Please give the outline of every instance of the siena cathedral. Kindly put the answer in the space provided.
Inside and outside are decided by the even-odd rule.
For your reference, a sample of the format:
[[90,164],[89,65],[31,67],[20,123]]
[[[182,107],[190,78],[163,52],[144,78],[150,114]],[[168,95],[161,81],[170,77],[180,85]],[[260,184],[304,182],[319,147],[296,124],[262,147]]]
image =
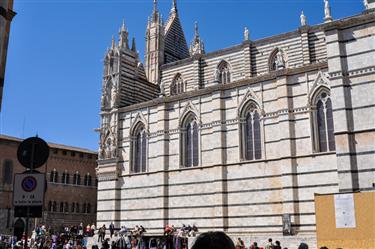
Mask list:
[[251,40],[248,29],[244,28],[242,44],[207,53],[196,22],[194,36],[188,45],[179,17],[180,13],[174,0],[167,21],[163,19],[154,0],[153,12],[148,19],[144,62],[139,57],[134,39],[129,42],[129,33],[124,23],[120,29],[118,42],[114,39],[105,56],[101,104],[100,144],[98,166],[99,179],[97,217],[98,225],[114,223],[116,227],[143,225],[149,234],[162,235],[164,226],[168,224],[179,227],[183,224],[197,226],[200,232],[215,230],[224,231],[230,235],[262,241],[271,236],[282,241],[302,240],[314,244],[316,240],[316,224],[314,198],[316,194],[375,191],[375,0],[364,1],[363,12],[340,20],[332,19],[329,1],[325,0],[322,23],[310,26],[302,11],[299,29],[259,40]]

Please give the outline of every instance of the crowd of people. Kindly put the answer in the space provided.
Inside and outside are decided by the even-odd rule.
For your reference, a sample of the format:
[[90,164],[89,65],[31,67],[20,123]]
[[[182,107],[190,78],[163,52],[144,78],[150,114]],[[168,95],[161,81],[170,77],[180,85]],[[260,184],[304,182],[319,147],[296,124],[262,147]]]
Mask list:
[[[107,227],[104,225],[96,229],[95,225],[88,225],[84,227],[82,223],[77,226],[64,226],[56,231],[51,228],[41,224],[34,228],[31,238],[26,239],[25,233],[22,238],[17,240],[16,236],[0,236],[0,249],[21,249],[25,248],[25,242],[27,249],[87,249],[87,245],[88,237],[93,237],[96,233],[98,236],[97,242],[88,249],[188,249],[189,245],[188,241],[189,237],[195,237],[198,232],[198,228],[194,225],[193,226],[183,224],[180,228],[173,225],[165,225],[163,236],[147,236],[146,230],[142,225],[138,225],[130,229],[124,226],[117,230],[112,222],[108,227],[109,233],[107,233]],[[281,242],[270,238],[263,246],[254,241],[247,246],[241,238],[237,238],[235,244],[224,232],[207,232],[199,235],[195,240],[192,249],[289,249],[286,247],[282,247]],[[310,247],[305,243],[301,243],[297,249],[307,249]],[[328,249],[326,246],[319,249]]]

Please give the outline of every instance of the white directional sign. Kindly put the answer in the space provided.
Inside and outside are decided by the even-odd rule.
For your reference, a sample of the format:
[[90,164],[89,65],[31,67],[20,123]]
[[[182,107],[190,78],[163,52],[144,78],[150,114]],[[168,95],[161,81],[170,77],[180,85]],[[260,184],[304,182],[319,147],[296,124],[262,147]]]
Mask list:
[[45,189],[45,174],[35,173],[37,174],[16,174],[14,182],[14,191],[13,202],[14,206],[42,206],[43,204]]

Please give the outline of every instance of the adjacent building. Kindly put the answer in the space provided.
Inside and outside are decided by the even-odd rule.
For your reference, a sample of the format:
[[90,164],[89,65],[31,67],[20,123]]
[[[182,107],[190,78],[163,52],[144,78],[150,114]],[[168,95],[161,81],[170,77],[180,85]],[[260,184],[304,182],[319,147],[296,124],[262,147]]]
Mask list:
[[[41,173],[46,173],[47,183],[47,187],[44,204],[43,217],[30,222],[31,229],[36,224],[42,223],[55,229],[61,229],[62,225],[71,226],[75,225],[78,226],[82,221],[85,225],[96,223],[96,211],[97,189],[96,167],[97,153],[89,150],[63,145],[48,143],[51,151],[47,163],[38,169]],[[24,172],[25,168],[17,161],[17,148],[23,139],[0,135],[0,163],[1,167],[0,178],[0,219],[5,222],[0,222],[0,234],[15,234],[19,236],[24,230],[25,223],[23,218],[14,218],[13,203],[13,184],[14,174]]]
[[13,10],[13,0],[2,0],[0,3],[0,110],[1,112],[2,95],[4,83],[5,73],[6,61],[7,53],[11,22],[16,13]]
[[222,230],[233,236],[240,236],[249,241],[264,242],[269,236],[281,240],[285,246],[296,248],[299,241],[305,241],[314,248],[316,244],[316,224],[314,204],[314,194],[375,190],[375,25],[374,1],[365,1],[364,12],[337,21],[332,18],[329,0],[325,2],[323,23],[310,26],[304,14],[300,16],[301,26],[293,31],[258,40],[249,38],[249,30],[245,28],[242,43],[229,48],[207,53],[196,23],[194,37],[188,47],[179,17],[180,13],[174,0],[168,19],[164,22],[154,0],[154,8],[146,29],[146,47],[144,63],[139,58],[134,40],[129,47],[129,32],[124,24],[120,30],[118,43],[114,40],[104,59],[103,92],[101,102],[100,144],[98,166],[98,201],[97,222],[108,224],[113,221],[116,227],[142,224],[150,234],[161,235],[166,224],[182,225],[195,224],[201,231]]

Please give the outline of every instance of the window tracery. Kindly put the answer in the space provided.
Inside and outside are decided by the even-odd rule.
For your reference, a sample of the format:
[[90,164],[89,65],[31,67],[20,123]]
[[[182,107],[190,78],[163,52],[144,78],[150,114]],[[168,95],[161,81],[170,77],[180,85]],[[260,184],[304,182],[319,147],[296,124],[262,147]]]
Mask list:
[[336,150],[335,146],[334,125],[333,117],[332,102],[329,90],[322,86],[322,89],[318,91],[313,99],[312,114],[313,112],[313,126],[314,148],[315,152],[321,152],[334,151]]
[[177,74],[172,83],[171,88],[171,95],[175,95],[180,94],[184,92],[185,92],[185,87],[183,79],[181,75],[182,74]]

